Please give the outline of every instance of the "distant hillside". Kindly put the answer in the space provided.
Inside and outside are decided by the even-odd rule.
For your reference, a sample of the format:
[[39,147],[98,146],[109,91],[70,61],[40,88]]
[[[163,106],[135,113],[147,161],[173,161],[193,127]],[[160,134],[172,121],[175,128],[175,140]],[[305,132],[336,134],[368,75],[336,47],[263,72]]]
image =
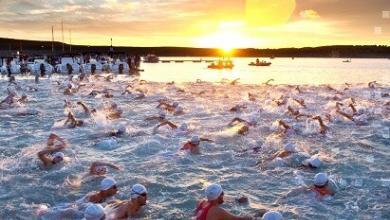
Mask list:
[[[256,49],[252,48],[242,49],[236,49],[234,52],[234,56],[243,57],[269,57],[273,56],[278,57],[340,57],[363,58],[390,58],[390,46],[378,46],[374,45],[362,46],[356,46],[342,45],[340,46],[328,46],[316,47],[294,48],[268,49]],[[168,47],[114,47],[115,53],[122,53],[143,55],[149,53],[154,53],[159,56],[220,56],[220,50],[211,48]],[[8,56],[15,55],[16,51],[20,51],[24,54],[31,55],[51,55],[52,47],[52,42],[46,41],[37,41],[0,38],[0,56]],[[72,53],[80,54],[81,53],[108,53],[110,48],[109,46],[96,46],[72,45]],[[58,55],[62,54],[62,43],[58,42],[54,42],[54,55]],[[70,49],[69,45],[65,43],[65,53],[69,53]]]

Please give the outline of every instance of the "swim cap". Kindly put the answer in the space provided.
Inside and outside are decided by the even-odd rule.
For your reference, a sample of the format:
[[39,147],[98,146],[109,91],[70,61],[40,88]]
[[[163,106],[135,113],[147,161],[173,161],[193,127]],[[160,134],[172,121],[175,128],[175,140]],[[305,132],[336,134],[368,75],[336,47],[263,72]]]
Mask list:
[[185,123],[184,123],[180,125],[179,130],[183,131],[187,131],[188,129],[188,125]]
[[88,220],[98,220],[102,219],[105,215],[103,207],[99,204],[90,204],[85,210],[84,215],[85,219]]
[[314,180],[314,185],[317,186],[325,186],[329,179],[328,180],[328,175],[325,173],[319,173],[315,175]]
[[164,118],[166,117],[166,113],[164,111],[160,111],[159,113],[159,117]]
[[274,211],[269,211],[264,214],[262,219],[265,220],[283,220],[283,217],[280,212]]
[[183,110],[183,108],[181,107],[176,107],[175,112],[182,112]]
[[306,166],[310,166],[309,165],[315,168],[316,168],[320,167],[321,163],[321,161],[318,156],[314,155],[316,156],[313,156],[310,158],[303,161],[302,164]]
[[146,193],[147,193],[147,191],[146,187],[141,184],[136,184],[132,186],[131,191],[131,198],[133,199],[138,198],[141,194]]
[[292,143],[288,143],[284,145],[284,150],[288,152],[295,152],[295,145]]
[[111,188],[117,184],[117,183],[113,178],[107,177],[101,181],[100,188],[102,191],[105,190],[107,190]]
[[249,123],[253,125],[257,124],[257,117],[255,116],[251,116],[249,119]]
[[190,142],[194,144],[199,144],[200,142],[200,138],[198,136],[194,136],[192,137]]
[[216,184],[212,184],[207,187],[205,192],[207,199],[211,201],[211,200],[215,200],[222,194],[223,190],[221,186],[222,185]]
[[172,106],[176,108],[177,106],[178,108],[179,103],[177,102],[173,102]]
[[64,159],[65,156],[64,153],[60,152],[57,152],[53,154],[53,158],[59,158]]

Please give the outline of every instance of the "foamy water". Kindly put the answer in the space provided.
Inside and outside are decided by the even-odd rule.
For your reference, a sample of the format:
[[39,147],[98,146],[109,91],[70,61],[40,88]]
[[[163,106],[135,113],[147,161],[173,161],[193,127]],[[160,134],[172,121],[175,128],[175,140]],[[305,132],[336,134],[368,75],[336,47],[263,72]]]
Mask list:
[[[324,86],[314,85],[302,79],[301,93],[297,93],[293,86],[281,85],[262,85],[256,82],[278,77],[277,73],[267,73],[269,77],[254,78],[256,84],[245,83],[246,76],[242,74],[221,75],[213,81],[218,81],[222,78],[241,78],[245,82],[233,86],[226,82],[188,82],[198,78],[206,80],[205,73],[184,71],[185,77],[170,78],[176,68],[170,63],[172,72],[159,70],[166,75],[155,80],[168,81],[188,81],[173,85],[157,82],[140,83],[136,81],[132,82],[134,87],[147,91],[145,99],[138,100],[132,95],[121,95],[128,83],[136,79],[121,75],[112,82],[98,81],[90,82],[75,95],[68,97],[63,97],[63,87],[56,84],[53,80],[64,80],[64,77],[55,76],[51,79],[42,79],[36,92],[27,92],[30,100],[25,106],[0,110],[0,169],[1,173],[0,202],[0,219],[31,219],[39,206],[44,205],[51,208],[62,204],[76,201],[87,193],[98,189],[101,178],[93,179],[76,188],[65,184],[65,180],[76,180],[86,172],[91,162],[103,160],[113,162],[122,167],[123,171],[114,171],[110,173],[118,182],[119,192],[117,199],[129,199],[131,185],[142,182],[149,190],[148,202],[143,217],[147,219],[188,219],[192,216],[197,201],[204,197],[204,188],[208,183],[219,182],[224,188],[226,199],[224,207],[237,214],[256,214],[259,208],[279,210],[288,219],[390,219],[390,172],[388,167],[390,136],[390,107],[385,105],[390,99],[382,96],[390,91],[388,70],[368,76],[357,83],[356,76],[350,73],[351,81],[345,78],[332,87],[344,93],[339,101],[347,103],[351,96],[356,100],[356,104],[367,115],[368,121],[359,126],[345,119],[326,123],[330,130],[324,135],[319,135],[317,124],[305,120],[295,121],[286,113],[287,105],[278,107],[272,100],[284,95],[290,97],[287,104],[308,114],[321,115],[332,113],[335,103],[335,93]],[[287,167],[261,170],[257,164],[281,148],[283,142],[295,142],[299,149],[311,155],[319,154],[324,165],[315,172],[293,167]],[[85,119],[89,126],[73,129],[62,128],[59,120],[65,119],[64,98],[74,103],[82,100],[92,107],[98,107],[104,103],[116,102],[123,111],[122,118],[111,121],[100,116],[90,119],[83,114],[82,109],[76,106],[72,109],[78,118]],[[340,190],[334,197],[324,201],[318,201],[306,195],[280,199],[290,190],[305,184],[310,185],[316,172],[328,172],[336,182]],[[47,137],[52,131],[69,141],[69,147],[65,150],[68,160],[65,164],[46,171],[40,168],[36,153],[44,147]],[[179,125],[184,122],[188,124],[190,132],[184,135],[161,127],[156,135],[153,130],[157,123],[144,121],[145,117],[158,115],[157,100],[163,98],[179,102],[186,114],[180,116],[167,115],[168,119]],[[193,135],[198,135],[215,140],[215,143],[202,143],[200,156],[177,152],[181,145]],[[236,135],[236,129],[226,126],[234,117],[249,118],[255,116],[258,120],[258,126],[250,129],[249,134],[245,136]],[[101,134],[124,124],[129,132],[126,136],[117,139],[117,144],[109,149],[95,144],[107,138]],[[279,118],[294,124],[297,133],[284,136],[277,135],[272,126]],[[95,98],[87,96],[91,90],[104,88],[113,89],[114,98]],[[155,66],[146,65],[142,78],[149,79],[158,73],[157,67],[168,68],[162,64]],[[17,78],[24,89],[28,85],[35,86],[32,77]],[[239,205],[233,200],[241,194],[248,197],[250,202],[246,205]],[[237,104],[244,104],[248,107],[239,113],[232,113],[228,110]],[[367,88],[366,79],[377,80],[380,85],[374,90]],[[16,112],[38,110],[40,115],[16,116]],[[6,97],[7,79],[1,79],[0,84],[2,98]],[[307,106],[306,110],[295,103],[291,98],[303,98]],[[257,95],[256,101],[248,101],[248,92]],[[294,80],[287,82],[280,79],[275,83],[298,84]],[[352,82],[352,86],[346,86],[343,82]]]

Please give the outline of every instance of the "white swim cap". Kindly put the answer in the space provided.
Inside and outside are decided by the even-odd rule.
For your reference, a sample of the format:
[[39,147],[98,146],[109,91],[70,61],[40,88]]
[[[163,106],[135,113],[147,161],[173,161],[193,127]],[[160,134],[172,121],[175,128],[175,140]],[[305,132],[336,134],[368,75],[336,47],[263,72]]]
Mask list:
[[159,113],[159,117],[164,118],[166,117],[166,113],[164,111],[160,111]]
[[309,165],[315,168],[317,168],[321,166],[321,161],[318,156],[314,155],[316,156],[313,156],[310,158],[303,161],[302,164],[306,166],[310,166]]
[[200,139],[199,136],[194,136],[192,137],[190,142],[194,144],[199,144],[200,143]]
[[85,210],[84,215],[85,219],[88,220],[99,220],[103,218],[105,216],[104,209],[100,204],[90,204]]
[[64,159],[65,156],[64,153],[60,152],[57,152],[53,154],[53,158],[59,158]]
[[173,102],[172,106],[176,108],[177,106],[178,108],[179,103],[177,102]]
[[223,190],[221,186],[222,185],[216,184],[212,184],[210,185],[206,188],[206,189],[205,193],[208,200],[213,201],[211,200],[215,200],[222,194]]
[[106,178],[102,180],[100,186],[100,190],[107,190],[111,188],[117,184],[117,183],[113,178],[107,177]]
[[262,219],[265,220],[283,220],[283,217],[280,212],[274,211],[268,211],[264,214]]
[[133,199],[138,198],[141,194],[146,193],[147,193],[147,191],[146,187],[141,184],[136,184],[132,186],[131,191],[131,198]]
[[188,129],[188,125],[185,123],[184,123],[180,125],[179,130],[183,131],[187,131]]
[[183,112],[183,108],[181,107],[176,107],[175,112]]
[[131,190],[130,195],[132,199],[136,199],[137,198],[143,193],[148,193],[148,191],[147,191],[145,186],[141,184],[137,184],[139,183],[136,184],[131,187]]
[[249,123],[253,125],[257,124],[257,117],[255,116],[250,116],[249,121]]
[[288,152],[295,152],[295,145],[292,143],[288,143],[284,145],[284,150]]
[[325,183],[327,183],[329,179],[327,174],[325,173],[319,173],[315,175],[314,180],[314,185],[317,186],[323,186],[327,184]]

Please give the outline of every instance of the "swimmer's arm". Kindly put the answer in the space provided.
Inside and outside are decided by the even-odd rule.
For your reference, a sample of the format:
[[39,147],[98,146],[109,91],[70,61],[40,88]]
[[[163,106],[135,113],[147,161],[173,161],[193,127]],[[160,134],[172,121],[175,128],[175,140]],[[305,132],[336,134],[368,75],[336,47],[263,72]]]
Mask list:
[[96,167],[99,166],[107,166],[117,170],[120,170],[121,168],[111,163],[105,162],[96,162],[98,161],[94,162],[91,164],[90,171],[95,170]]
[[163,122],[165,123],[171,127],[173,129],[177,129],[177,125],[176,125],[173,123],[169,121],[165,121],[167,122]]
[[215,142],[214,141],[206,138],[200,138],[201,141],[211,142]]
[[304,193],[310,190],[310,188],[306,186],[302,186],[302,187],[297,188],[290,191],[285,195],[281,198],[293,197]]
[[153,116],[145,118],[145,120],[156,120],[160,118],[156,116]]
[[89,108],[82,102],[77,102],[77,104],[81,105],[81,106],[83,109],[85,113],[89,114],[90,112]]
[[191,145],[192,146],[190,142],[186,142],[181,148],[180,150],[186,150],[191,149]]
[[242,122],[246,121],[240,118],[237,117],[233,119],[228,125],[229,126],[233,125],[235,122]]
[[46,155],[62,150],[64,148],[60,146],[59,146],[57,147],[56,147],[52,149],[46,149],[41,151],[37,154],[39,159],[43,162],[45,166],[51,165],[52,164],[52,160]]
[[46,155],[49,154],[50,150],[44,150],[39,152],[38,151],[38,155],[37,153],[39,159],[42,161],[45,166],[48,166],[52,164],[52,160]]

